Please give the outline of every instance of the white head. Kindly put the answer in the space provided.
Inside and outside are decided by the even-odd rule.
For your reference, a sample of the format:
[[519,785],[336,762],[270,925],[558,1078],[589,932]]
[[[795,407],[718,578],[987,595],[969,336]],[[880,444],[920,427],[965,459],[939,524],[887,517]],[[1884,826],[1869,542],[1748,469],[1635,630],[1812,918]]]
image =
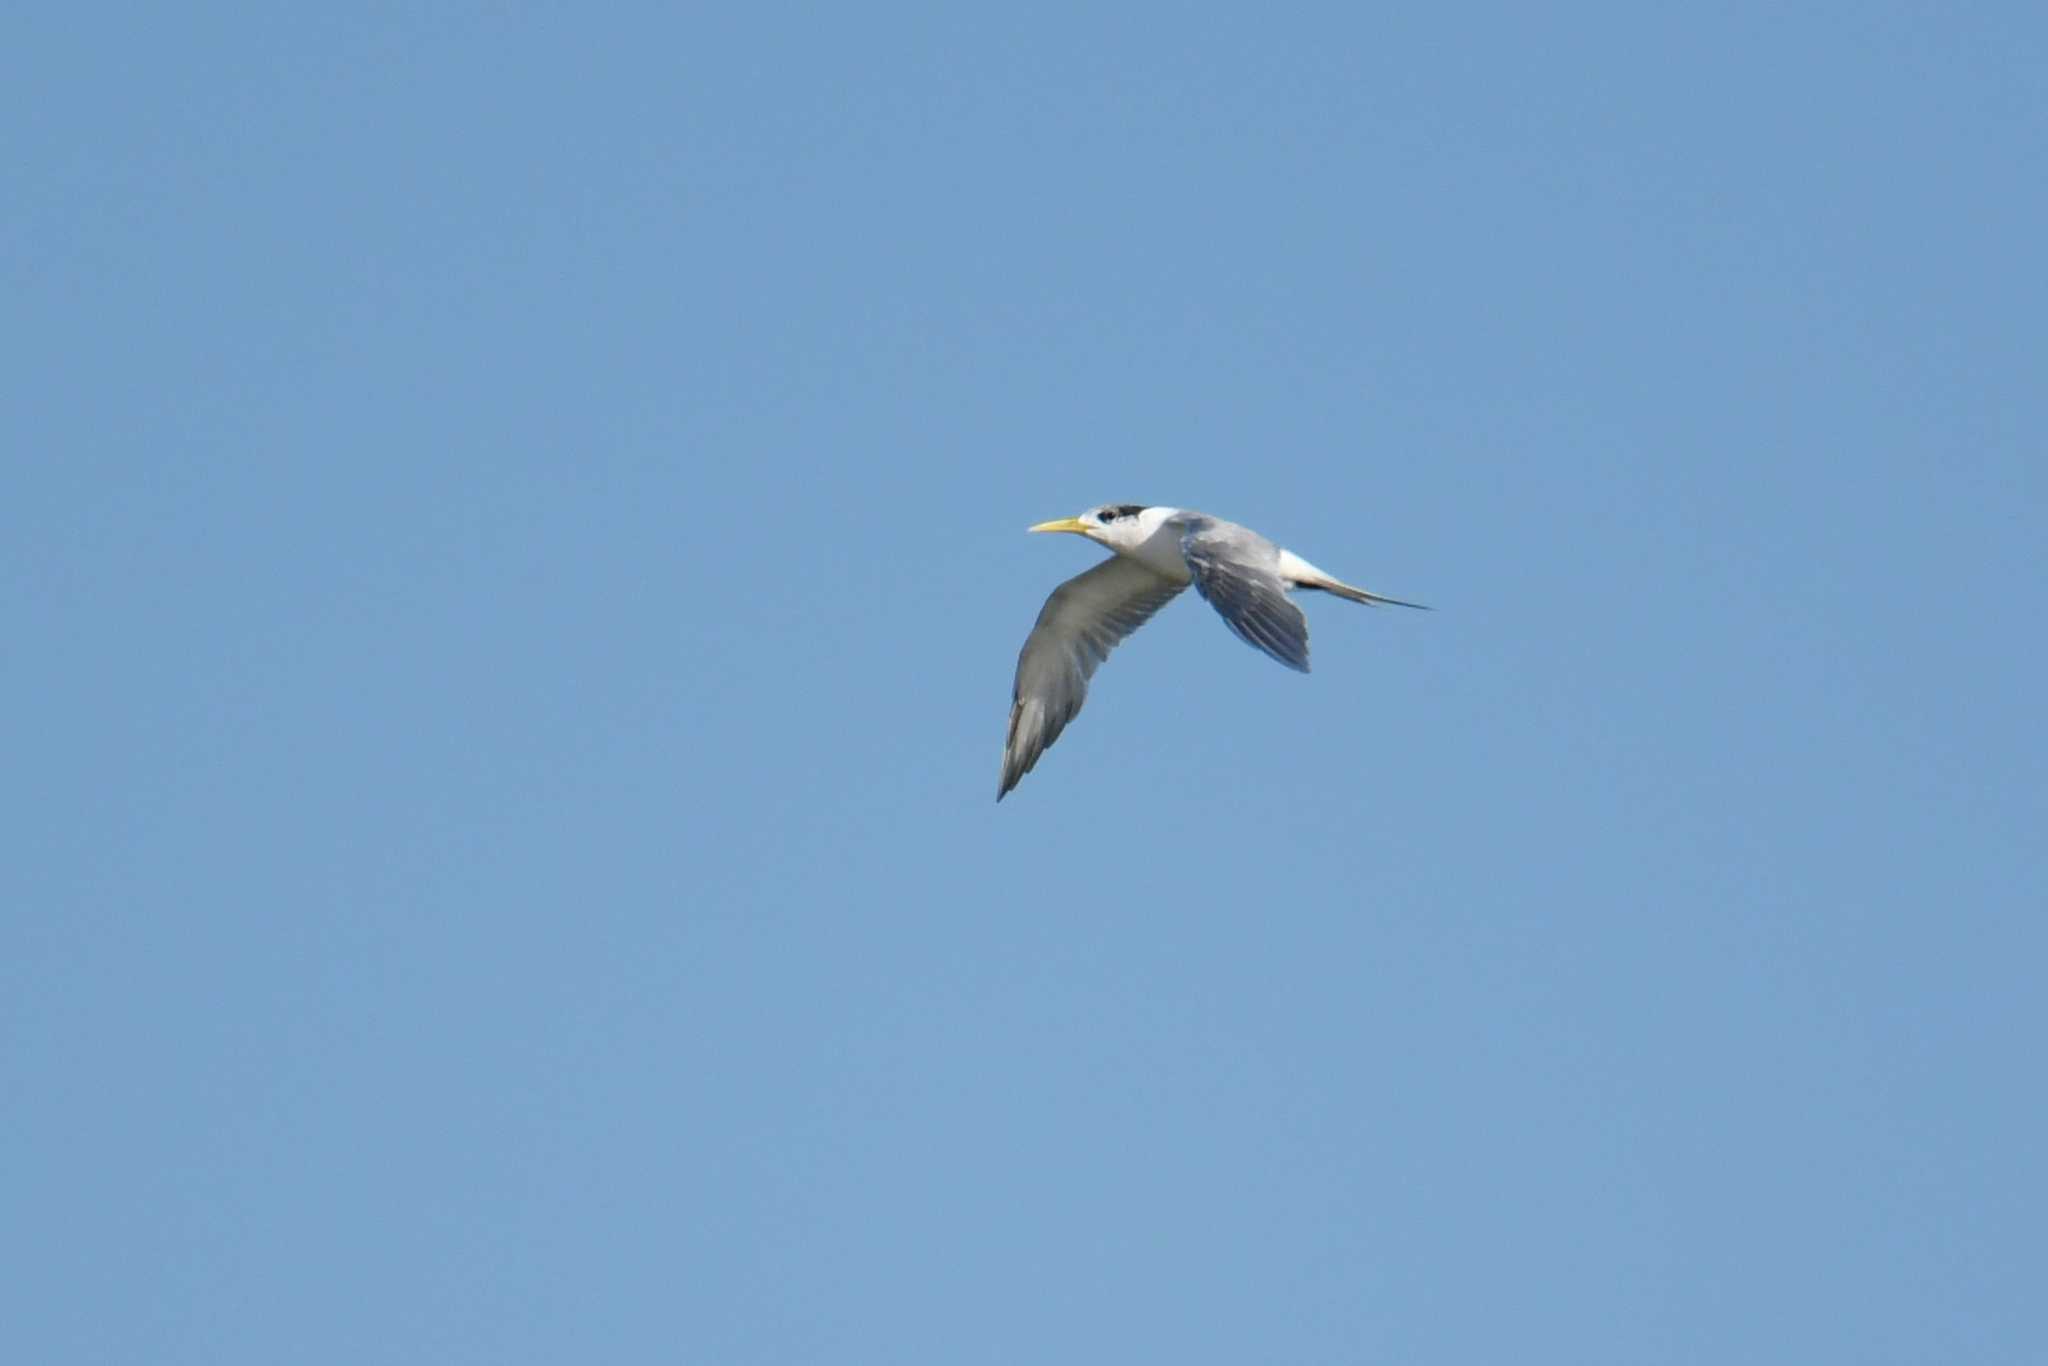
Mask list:
[[1032,532],[1066,532],[1082,535],[1112,549],[1130,549],[1148,540],[1177,509],[1125,503],[1100,505],[1077,516],[1032,525],[1028,530]]

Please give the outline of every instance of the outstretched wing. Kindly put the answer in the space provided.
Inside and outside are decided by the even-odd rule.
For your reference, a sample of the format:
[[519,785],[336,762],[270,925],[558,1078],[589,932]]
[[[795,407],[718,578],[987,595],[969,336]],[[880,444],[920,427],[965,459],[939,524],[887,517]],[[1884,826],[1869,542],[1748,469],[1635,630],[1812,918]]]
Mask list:
[[1082,708],[1091,676],[1116,645],[1137,629],[1185,586],[1119,554],[1062,584],[1049,596],[1019,656],[998,800],[1016,785]]
[[1306,673],[1309,669],[1308,626],[1299,608],[1287,597],[1286,584],[1278,572],[1279,548],[1247,529],[1207,518],[1191,523],[1182,538],[1181,549],[1198,590],[1239,637],[1289,667]]

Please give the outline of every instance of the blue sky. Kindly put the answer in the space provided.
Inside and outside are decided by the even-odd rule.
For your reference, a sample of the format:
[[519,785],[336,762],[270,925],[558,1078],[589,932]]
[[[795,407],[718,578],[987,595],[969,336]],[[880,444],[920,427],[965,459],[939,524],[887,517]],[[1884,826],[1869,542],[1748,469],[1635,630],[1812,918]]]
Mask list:
[[[2048,771],[2039,590],[2048,566],[2046,20],[2036,6],[1814,6],[1096,7],[46,7],[7,21],[1,534],[10,855],[0,867],[0,1336],[10,1360],[200,1362],[2032,1362],[2048,1357],[2041,1048]],[[1097,552],[1022,528],[1103,501],[1173,502],[1247,522],[1347,580],[1437,606],[1429,616],[1309,599],[1316,672],[1297,677],[1241,645],[1192,596],[1169,607],[1102,670],[1087,711],[1008,801],[992,802],[1014,655],[1044,596]]]

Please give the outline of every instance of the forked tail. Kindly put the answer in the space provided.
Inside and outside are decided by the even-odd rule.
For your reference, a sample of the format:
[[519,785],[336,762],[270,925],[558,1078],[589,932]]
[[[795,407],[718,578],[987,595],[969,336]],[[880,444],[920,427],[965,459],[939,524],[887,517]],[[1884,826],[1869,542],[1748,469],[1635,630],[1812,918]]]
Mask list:
[[1324,591],[1355,602],[1377,605],[1394,605],[1419,610],[1432,610],[1426,605],[1376,594],[1325,576],[1321,576],[1315,580],[1300,580],[1299,586]]
[[1431,610],[1425,605],[1379,595],[1343,582],[1326,573],[1294,553],[1283,548],[1279,552],[1279,572],[1283,580],[1296,587],[1323,591],[1355,602],[1377,605],[1395,605],[1420,610]]

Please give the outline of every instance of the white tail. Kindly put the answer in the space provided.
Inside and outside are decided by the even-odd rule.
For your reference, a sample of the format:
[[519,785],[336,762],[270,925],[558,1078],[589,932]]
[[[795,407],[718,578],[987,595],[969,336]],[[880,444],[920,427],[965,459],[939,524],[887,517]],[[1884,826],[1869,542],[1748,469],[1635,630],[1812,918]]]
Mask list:
[[1350,585],[1327,574],[1291,552],[1283,549],[1280,553],[1280,572],[1283,579],[1297,587],[1327,592],[1354,602],[1376,605],[1395,605],[1420,610],[1431,610],[1426,605],[1387,597]]

